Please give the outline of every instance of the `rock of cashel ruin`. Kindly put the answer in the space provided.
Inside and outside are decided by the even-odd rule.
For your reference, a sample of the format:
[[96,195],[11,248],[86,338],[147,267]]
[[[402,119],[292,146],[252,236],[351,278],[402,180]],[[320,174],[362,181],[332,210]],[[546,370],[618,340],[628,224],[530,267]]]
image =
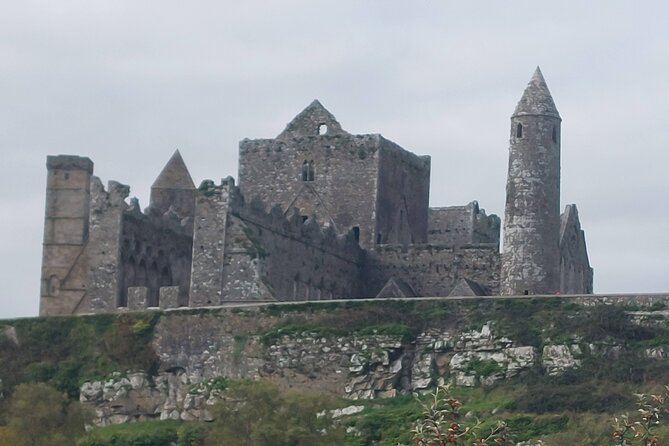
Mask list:
[[333,115],[316,100],[295,117],[275,139],[245,139],[240,142],[238,182],[228,176],[219,183],[205,179],[197,188],[179,151],[174,153],[152,186],[149,207],[142,211],[136,198],[128,200],[130,187],[111,180],[106,187],[93,174],[93,163],[89,158],[69,155],[49,156],[41,282],[40,315],[95,313],[152,308],[203,307],[243,301],[296,301],[388,297],[509,295],[538,294],[588,294],[593,292],[593,277],[576,206],[570,203],[560,215],[560,145],[561,119],[541,72],[537,67],[511,118],[508,175],[505,206],[503,252],[500,252],[500,217],[486,214],[475,200],[466,205],[429,208],[430,157],[417,155],[378,134],[353,135],[345,131]]

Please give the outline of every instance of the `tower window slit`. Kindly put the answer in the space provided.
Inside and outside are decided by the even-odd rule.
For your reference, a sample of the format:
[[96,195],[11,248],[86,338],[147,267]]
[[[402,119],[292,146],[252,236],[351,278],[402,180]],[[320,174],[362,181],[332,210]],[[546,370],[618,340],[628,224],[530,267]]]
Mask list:
[[310,161],[305,160],[302,165],[302,181],[305,182],[310,182],[314,181],[315,174],[314,161],[312,160],[308,160]]
[[518,123],[516,130],[516,137],[518,138],[522,138],[523,136],[523,127],[521,123]]

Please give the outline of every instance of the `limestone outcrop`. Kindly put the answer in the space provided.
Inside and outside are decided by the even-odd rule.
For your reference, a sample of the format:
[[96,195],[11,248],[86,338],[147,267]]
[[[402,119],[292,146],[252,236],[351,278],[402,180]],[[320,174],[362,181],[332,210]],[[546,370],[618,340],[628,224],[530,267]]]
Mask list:
[[200,340],[190,332],[190,343],[180,343],[178,350],[171,349],[169,337],[157,336],[155,345],[164,369],[156,377],[142,373],[115,373],[106,380],[86,382],[81,388],[80,401],[94,409],[96,425],[101,426],[135,420],[158,419],[211,420],[210,407],[215,403],[228,378],[262,378],[271,380],[283,386],[297,386],[327,391],[352,400],[383,398],[424,390],[447,381],[463,386],[491,386],[500,380],[509,379],[539,364],[552,376],[579,365],[578,357],[582,354],[577,345],[546,345],[540,354],[534,346],[520,345],[511,339],[496,334],[493,323],[486,323],[480,329],[464,331],[427,330],[411,341],[401,334],[377,334],[342,336],[331,336],[306,331],[261,339],[260,335],[243,338],[216,334]]

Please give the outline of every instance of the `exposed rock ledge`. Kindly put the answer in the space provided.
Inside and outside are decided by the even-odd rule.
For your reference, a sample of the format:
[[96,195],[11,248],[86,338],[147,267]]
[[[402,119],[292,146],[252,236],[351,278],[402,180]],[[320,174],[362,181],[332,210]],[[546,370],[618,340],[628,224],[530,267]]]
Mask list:
[[463,386],[493,385],[496,381],[513,377],[538,364],[553,376],[578,365],[582,353],[578,345],[545,345],[541,354],[532,346],[517,345],[513,340],[495,335],[491,324],[485,324],[481,329],[456,333],[434,330],[424,332],[413,342],[404,342],[401,336],[385,335],[324,337],[308,333],[281,337],[270,345],[263,345],[258,338],[235,339],[231,336],[207,337],[207,347],[197,345],[197,339],[190,337],[190,347],[184,350],[184,343],[177,353],[159,336],[155,346],[163,364],[163,371],[153,378],[143,373],[116,373],[106,380],[87,382],[81,388],[81,401],[96,410],[95,424],[99,426],[136,420],[157,419],[210,420],[209,408],[216,402],[219,391],[216,377],[237,378],[266,378],[283,385],[298,385],[328,390],[352,400],[392,397],[398,394],[422,390],[447,380]]

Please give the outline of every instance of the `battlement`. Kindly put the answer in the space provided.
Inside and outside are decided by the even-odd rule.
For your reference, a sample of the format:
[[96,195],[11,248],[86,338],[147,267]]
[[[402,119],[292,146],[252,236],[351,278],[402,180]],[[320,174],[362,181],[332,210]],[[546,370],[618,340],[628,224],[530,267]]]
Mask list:
[[89,158],[71,155],[58,155],[54,156],[47,156],[47,170],[82,170],[90,174],[93,174],[93,163]]

